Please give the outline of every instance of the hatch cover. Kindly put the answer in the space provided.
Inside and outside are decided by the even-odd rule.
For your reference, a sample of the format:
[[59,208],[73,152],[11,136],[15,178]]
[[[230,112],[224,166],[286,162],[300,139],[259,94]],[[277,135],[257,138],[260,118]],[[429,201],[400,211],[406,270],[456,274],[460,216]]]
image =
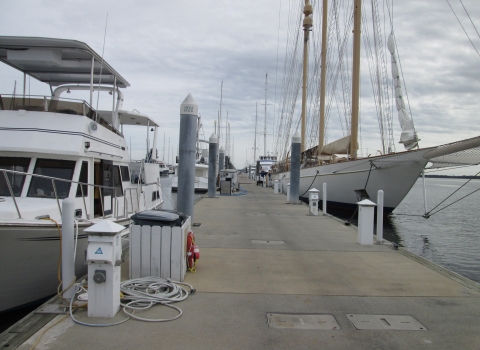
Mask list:
[[333,315],[327,314],[294,314],[272,313],[266,313],[268,328],[285,329],[306,329],[329,330],[337,330],[341,328]]
[[429,330],[411,316],[407,315],[373,315],[351,314],[347,314],[347,317],[352,323],[357,330]]
[[251,243],[260,244],[269,244],[280,245],[285,244],[285,241],[281,240],[257,240],[253,239],[252,238]]

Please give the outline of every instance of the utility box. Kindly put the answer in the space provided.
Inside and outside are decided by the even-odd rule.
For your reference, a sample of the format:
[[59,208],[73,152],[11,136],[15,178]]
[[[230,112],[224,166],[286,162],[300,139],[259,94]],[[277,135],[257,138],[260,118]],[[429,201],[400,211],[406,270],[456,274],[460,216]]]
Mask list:
[[177,281],[183,281],[187,270],[186,253],[187,234],[191,229],[191,218],[183,213],[170,210],[147,210],[136,214],[131,217],[134,222],[130,229],[130,244],[129,248],[130,258],[130,272],[129,276],[131,279],[143,277],[154,276]]
[[221,180],[220,183],[220,195],[232,195],[232,184],[231,179],[227,179],[225,180]]
[[357,203],[359,207],[358,222],[358,243],[362,245],[373,245],[374,218],[374,207],[377,205],[371,201],[367,199],[365,199]]
[[318,212],[319,194],[319,190],[313,188],[308,191],[309,195],[309,215],[314,216],[318,216]]
[[119,310],[120,304],[121,255],[122,255],[121,231],[125,230],[125,227],[104,219],[99,223],[92,226],[84,230],[88,235],[87,259],[88,267],[88,317],[113,318]]
[[279,180],[274,180],[274,194],[279,194],[280,192],[280,185]]

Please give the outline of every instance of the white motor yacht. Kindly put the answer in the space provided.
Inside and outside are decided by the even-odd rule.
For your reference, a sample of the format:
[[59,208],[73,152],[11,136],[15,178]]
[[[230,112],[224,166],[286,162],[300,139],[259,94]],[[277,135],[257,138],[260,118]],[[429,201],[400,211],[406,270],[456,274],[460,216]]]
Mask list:
[[[128,87],[129,83],[85,43],[71,40],[29,37],[0,37],[0,61],[24,73],[24,82],[28,76],[50,85],[52,93],[48,96],[26,96],[25,82],[22,94],[0,94],[0,312],[56,294],[61,241],[61,215],[63,199],[70,198],[75,201],[75,216],[78,223],[78,233],[75,266],[77,279],[87,272],[84,252],[87,246],[87,235],[83,233],[84,229],[102,220],[110,220],[126,227],[130,226],[130,216],[138,211],[161,207],[162,201],[158,165],[154,159],[135,162],[131,161],[126,141],[123,135],[123,125],[132,125],[155,130],[152,148],[156,149],[157,123],[146,115],[122,110],[123,94],[120,89]],[[98,89],[112,93],[112,111],[96,111],[92,106],[93,91]],[[78,90],[90,91],[90,101],[67,99],[63,94]]]

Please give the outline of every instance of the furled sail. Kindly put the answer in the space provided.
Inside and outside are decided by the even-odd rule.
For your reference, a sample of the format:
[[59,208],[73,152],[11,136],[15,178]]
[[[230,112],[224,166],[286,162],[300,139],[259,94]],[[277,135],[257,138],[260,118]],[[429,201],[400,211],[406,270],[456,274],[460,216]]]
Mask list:
[[345,137],[328,144],[323,146],[320,151],[320,154],[332,155],[333,154],[348,154],[350,146],[351,135]]
[[394,85],[396,106],[398,113],[398,117],[402,130],[399,142],[404,144],[404,146],[408,151],[419,145],[418,144],[418,138],[414,128],[413,120],[408,115],[405,109],[405,103],[403,97],[403,89],[397,63],[397,58],[395,53],[395,49],[393,33],[391,33],[388,39],[387,46],[391,54],[392,74]]

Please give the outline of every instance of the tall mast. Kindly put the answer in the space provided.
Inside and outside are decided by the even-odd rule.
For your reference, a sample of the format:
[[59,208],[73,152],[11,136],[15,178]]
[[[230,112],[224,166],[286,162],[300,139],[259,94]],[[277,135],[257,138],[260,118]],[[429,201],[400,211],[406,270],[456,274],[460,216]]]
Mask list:
[[320,154],[320,150],[324,145],[325,141],[325,137],[324,133],[325,129],[325,101],[326,79],[326,67],[327,45],[327,32],[328,28],[327,24],[328,16],[328,0],[323,0],[322,28],[322,36],[321,71],[320,94],[320,111],[319,134],[319,141],[317,153]]
[[221,93],[220,106],[218,120],[218,146],[220,149],[221,140],[220,142],[221,132],[221,123],[222,107],[223,89],[223,81],[222,79],[221,86]]
[[230,136],[228,130],[228,109],[227,111],[227,115],[225,129],[225,155],[228,156],[230,155]]
[[265,92],[265,109],[264,128],[264,156],[268,155],[267,154],[267,128],[266,130],[267,123],[267,100],[268,82],[268,73],[266,73]]
[[258,102],[256,102],[256,112],[255,127],[254,144],[254,163],[255,165],[257,160],[256,155],[256,151],[257,147],[256,143],[257,133],[257,128],[258,110]]
[[305,17],[303,21],[304,33],[304,45],[303,68],[303,75],[302,98],[302,103],[301,126],[301,152],[305,151],[306,117],[306,102],[308,66],[308,49],[309,31],[313,24],[313,20],[311,16],[313,9],[309,2],[309,0],[305,0],[304,13]]
[[359,107],[360,87],[359,89],[360,81],[360,49],[361,27],[361,0],[354,0],[354,29],[353,52],[353,60],[352,83],[352,105],[351,128],[350,155],[351,159],[357,159],[358,139],[358,121]]

